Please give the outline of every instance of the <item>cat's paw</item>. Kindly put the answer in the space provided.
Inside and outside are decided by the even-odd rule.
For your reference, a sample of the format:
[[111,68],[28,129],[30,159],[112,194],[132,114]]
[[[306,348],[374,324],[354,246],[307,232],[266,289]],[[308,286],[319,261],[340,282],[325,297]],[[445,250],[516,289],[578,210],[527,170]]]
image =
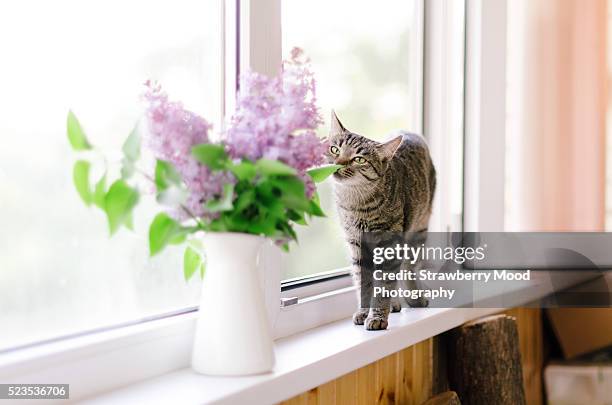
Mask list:
[[366,318],[367,318],[369,311],[370,310],[366,308],[362,308],[358,310],[353,314],[353,323],[356,325],[363,325]]
[[423,297],[419,297],[418,299],[411,300],[410,299],[408,303],[410,307],[415,308],[423,308],[428,306],[428,301],[427,299]]
[[366,330],[385,330],[388,326],[388,320],[386,316],[368,316],[365,320],[365,326]]
[[390,310],[395,313],[397,312],[401,312],[402,308],[401,303],[399,302],[392,302],[391,305]]

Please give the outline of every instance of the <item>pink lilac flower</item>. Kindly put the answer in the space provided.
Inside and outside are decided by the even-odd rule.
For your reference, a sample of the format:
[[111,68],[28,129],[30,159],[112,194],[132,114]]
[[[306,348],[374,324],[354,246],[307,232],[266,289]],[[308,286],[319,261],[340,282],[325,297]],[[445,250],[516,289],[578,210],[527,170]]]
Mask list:
[[[251,71],[242,76],[236,111],[224,136],[223,141],[231,158],[238,160],[245,158],[254,161],[261,158],[279,160],[296,169],[300,178],[304,181],[308,197],[312,197],[315,191],[314,183],[306,173],[307,169],[323,163],[326,146],[316,135],[315,130],[322,122],[316,103],[316,85],[308,60],[304,58],[301,50],[296,48],[292,51],[290,60],[284,61],[280,73],[274,77],[268,77]],[[146,104],[146,115],[149,131],[147,142],[155,157],[172,163],[181,176],[189,192],[185,205],[191,214],[201,217],[210,216],[202,204],[220,195],[224,184],[236,181],[228,172],[213,172],[192,157],[191,148],[198,144],[210,142],[208,133],[212,126],[203,118],[185,109],[181,103],[170,101],[160,86],[149,81],[143,97]]]
[[169,101],[167,95],[158,84],[147,81],[145,85],[146,89],[143,96],[146,106],[145,111],[148,127],[148,133],[147,142],[155,157],[173,164],[185,183],[189,192],[185,206],[192,214],[200,217],[208,215],[203,206],[204,202],[214,198],[222,192],[223,184],[234,181],[230,173],[222,172],[213,172],[193,158],[191,154],[191,148],[198,144],[209,142],[208,132],[212,126],[203,118],[192,112],[186,110],[180,102]]
[[316,102],[316,83],[308,61],[299,48],[294,48],[289,61],[284,61],[279,75],[270,77],[254,72],[248,72],[241,77],[241,89],[238,96],[236,111],[224,136],[224,141],[231,157],[235,159],[247,158],[251,160],[262,158],[278,160],[296,169],[305,182],[308,196],[313,196],[314,186],[310,178],[304,174],[307,169],[324,163],[325,144],[316,136],[315,130],[322,122]]

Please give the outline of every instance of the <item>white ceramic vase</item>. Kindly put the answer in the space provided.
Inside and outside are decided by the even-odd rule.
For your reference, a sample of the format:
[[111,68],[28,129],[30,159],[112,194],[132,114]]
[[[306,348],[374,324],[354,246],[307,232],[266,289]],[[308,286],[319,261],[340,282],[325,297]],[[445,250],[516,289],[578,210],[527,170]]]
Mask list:
[[197,322],[192,357],[192,369],[201,374],[229,376],[258,374],[271,371],[275,363],[273,345],[258,267],[265,238],[249,234],[235,233],[208,233],[203,238],[204,248],[206,255],[206,270],[203,282],[201,302]]

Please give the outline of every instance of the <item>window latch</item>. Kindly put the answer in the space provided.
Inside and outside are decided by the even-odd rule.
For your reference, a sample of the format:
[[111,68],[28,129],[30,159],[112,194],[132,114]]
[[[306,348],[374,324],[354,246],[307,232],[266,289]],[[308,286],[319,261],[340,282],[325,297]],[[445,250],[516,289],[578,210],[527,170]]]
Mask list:
[[281,308],[287,307],[289,306],[296,305],[298,302],[298,297],[292,297],[288,298],[281,298],[280,300],[280,304]]

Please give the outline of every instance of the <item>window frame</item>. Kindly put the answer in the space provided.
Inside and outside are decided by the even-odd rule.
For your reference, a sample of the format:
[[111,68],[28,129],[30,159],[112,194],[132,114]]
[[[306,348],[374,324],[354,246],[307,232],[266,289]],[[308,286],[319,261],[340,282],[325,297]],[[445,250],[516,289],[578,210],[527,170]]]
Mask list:
[[[138,323],[82,334],[0,354],[0,379],[7,383],[40,381],[72,384],[71,399],[76,400],[188,366],[197,314],[194,308],[186,312]],[[270,245],[264,256],[265,263],[261,278],[275,339],[286,336],[327,323],[350,317],[357,304],[357,295],[346,268],[305,278],[299,284],[296,280],[281,282],[280,251]],[[238,77],[240,71],[248,68],[267,74],[275,74],[281,59],[281,0],[220,0],[223,25],[223,54],[224,62],[222,115],[235,107],[235,90],[239,88]],[[449,14],[443,0],[416,0],[422,14],[422,30],[423,58],[420,62],[428,72],[443,72],[439,67],[435,70],[432,64],[442,64],[444,60],[431,58],[432,52],[444,52],[445,38],[441,33]],[[432,85],[440,77],[422,72],[423,78],[422,128],[430,142],[443,135],[441,130],[433,131],[431,123],[434,118],[446,119],[438,107],[443,103],[444,91],[431,93]],[[486,2],[466,0],[466,7],[486,7]],[[297,298],[297,304],[280,307],[281,299]],[[489,25],[485,28],[499,31],[499,27]],[[469,23],[468,12],[465,16],[465,25]],[[91,378],[92,369],[96,374]]]
[[463,227],[466,232],[504,231],[505,187],[505,161],[506,103],[507,0],[466,0],[465,98],[464,173],[464,208]]
[[[275,338],[285,337],[292,334],[351,316],[358,304],[356,289],[353,285],[349,267],[303,277],[299,280],[282,280],[281,285],[281,292],[278,300],[268,297],[275,297],[278,286],[265,290],[266,302],[272,302],[273,307],[268,309]],[[266,20],[268,36],[257,35],[252,39],[241,39],[240,46],[247,44],[250,48],[248,68],[267,74],[275,74],[277,67],[281,60],[282,41],[280,0],[274,0],[266,17],[274,19]],[[425,85],[424,81],[425,53],[425,19],[427,3],[423,0],[414,0],[417,11],[417,30],[420,34],[414,41],[419,47],[417,54],[420,58],[413,64],[422,68],[411,72],[421,84],[409,98],[413,99],[417,96],[421,101],[417,107],[416,128],[423,134],[425,109],[424,100]],[[282,259],[278,256],[271,267],[266,267],[266,272],[278,273],[282,274],[282,268],[277,268],[276,263],[282,263]],[[270,64],[269,60],[277,60],[276,64]],[[280,253],[267,252],[271,255],[280,255]],[[244,66],[241,59],[240,67]],[[277,41],[272,43],[267,41]]]

